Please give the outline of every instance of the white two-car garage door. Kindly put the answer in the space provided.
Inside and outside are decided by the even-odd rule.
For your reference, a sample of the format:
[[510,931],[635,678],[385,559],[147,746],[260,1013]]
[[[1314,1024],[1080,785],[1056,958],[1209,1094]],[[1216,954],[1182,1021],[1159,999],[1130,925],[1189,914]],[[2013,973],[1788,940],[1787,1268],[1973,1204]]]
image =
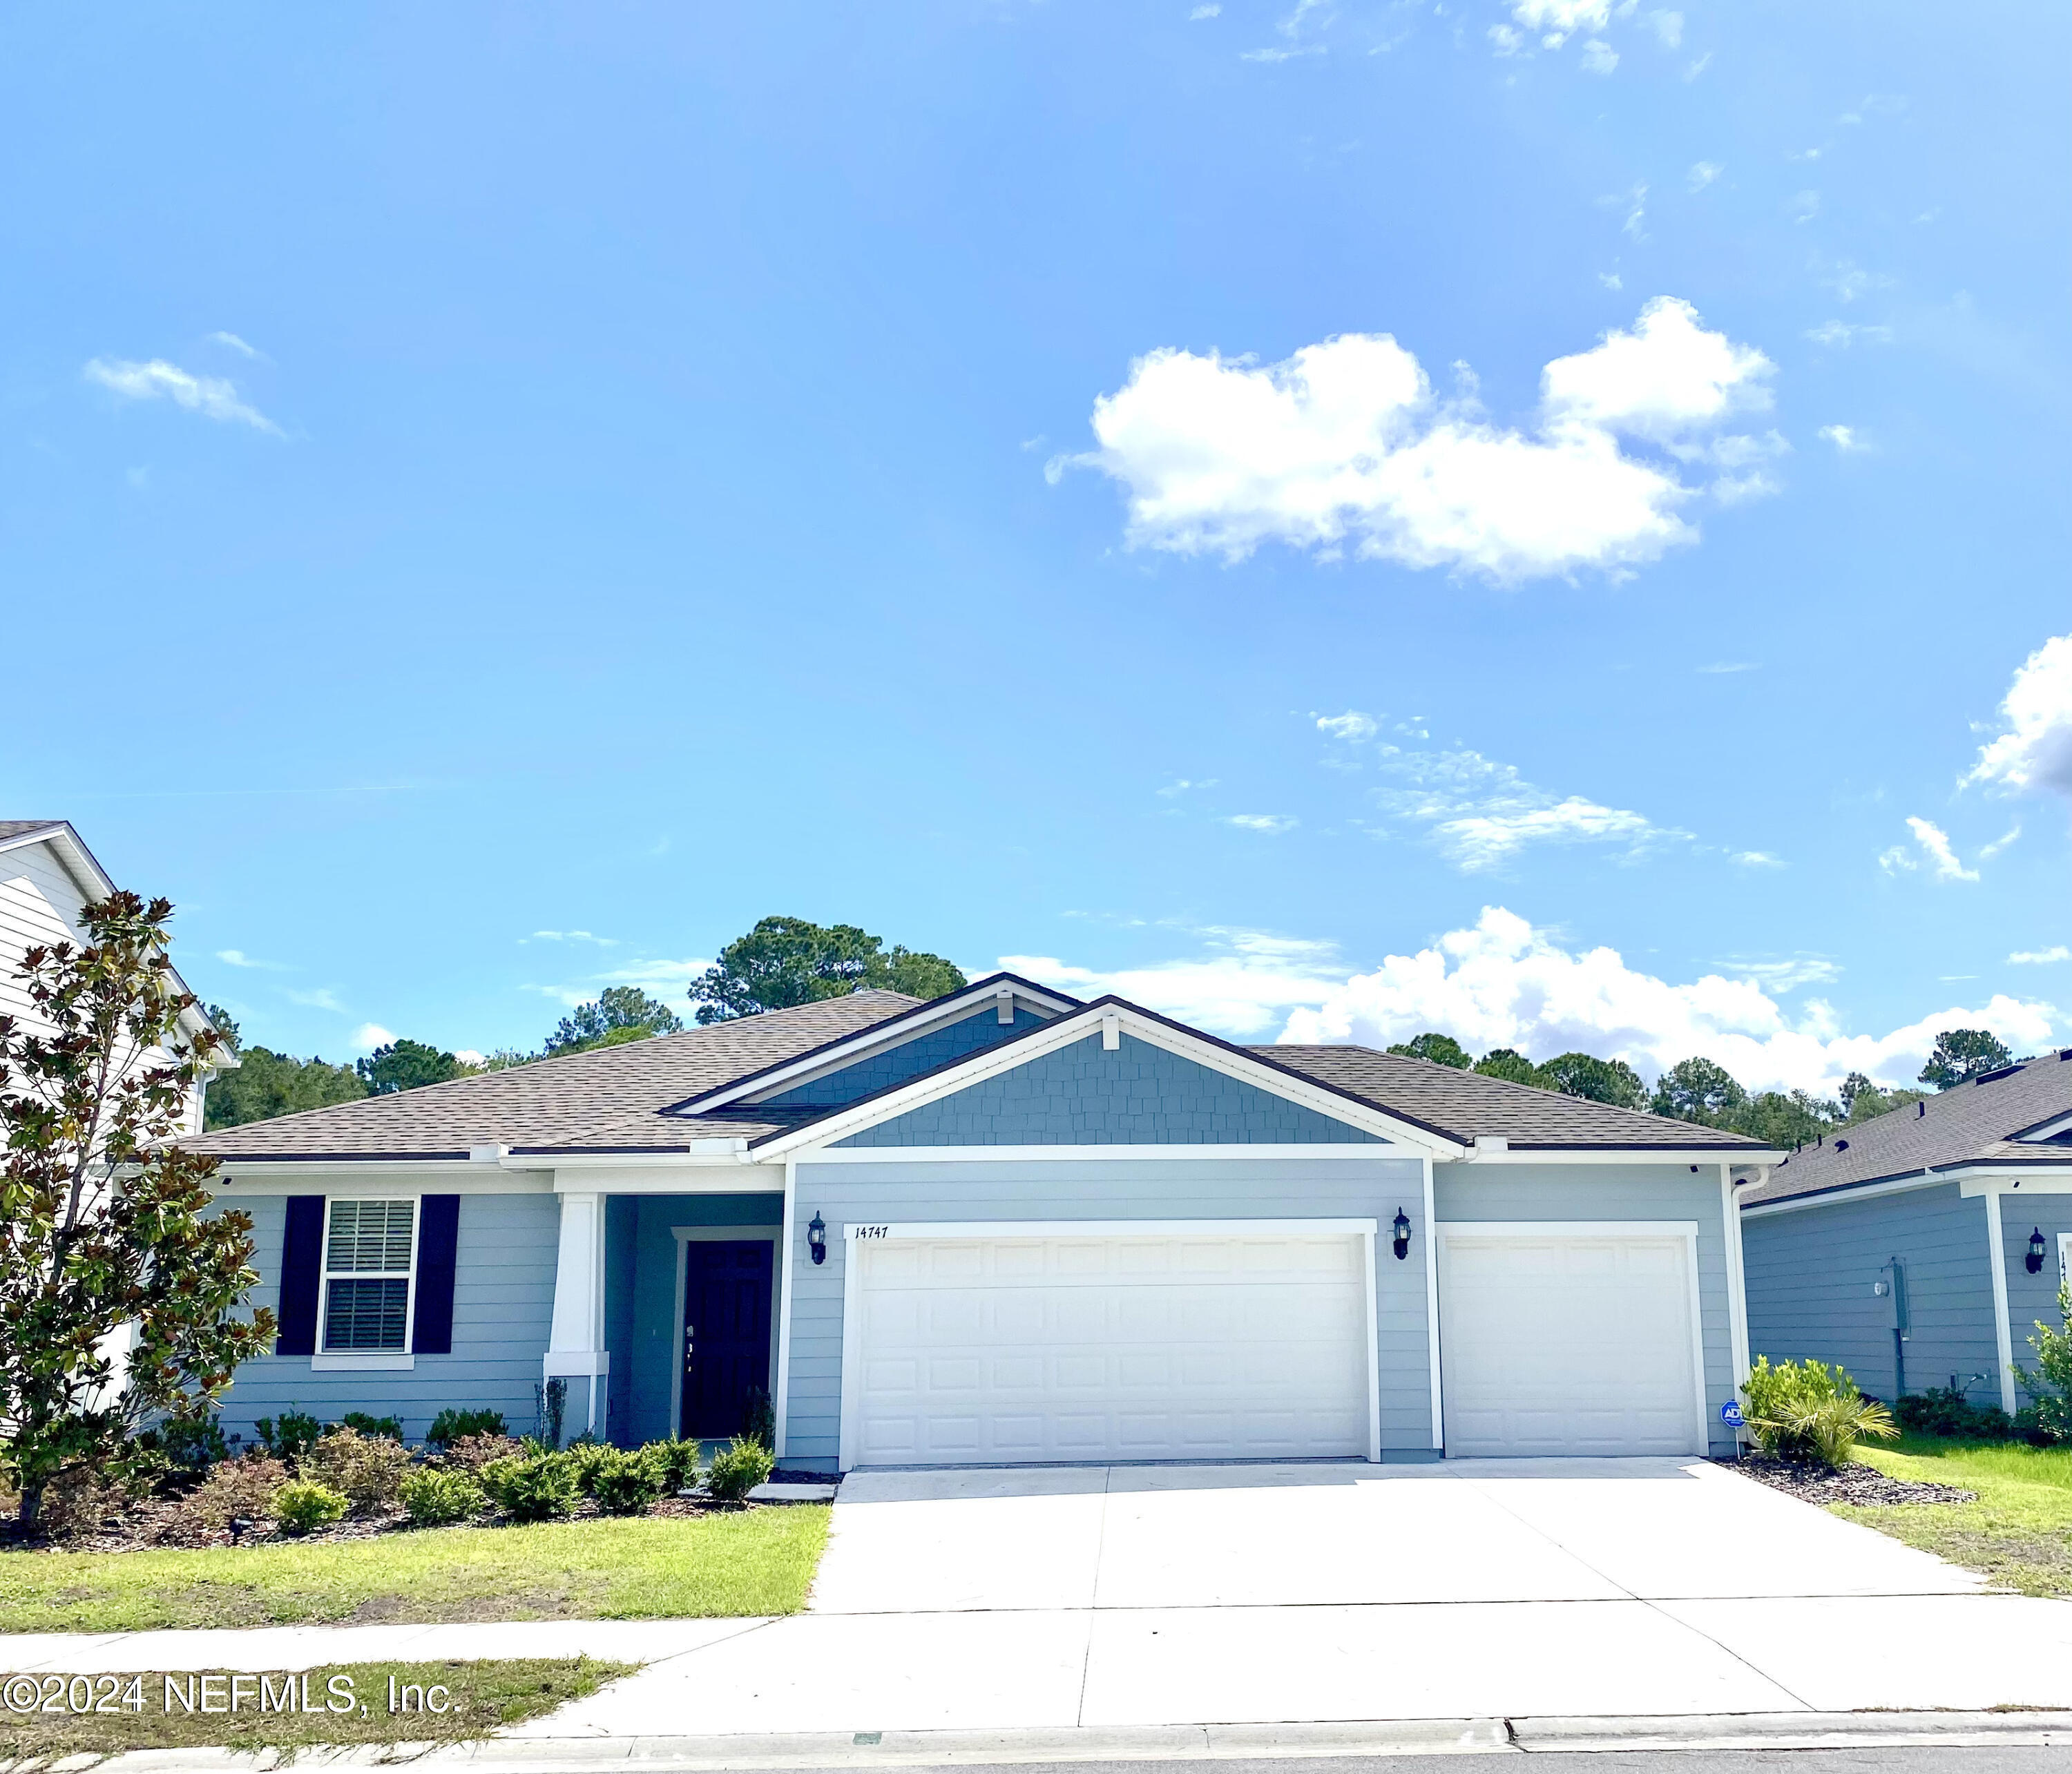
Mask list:
[[851,1228],[845,1313],[843,1465],[906,1465],[1368,1456],[1372,1441],[1371,1222],[1203,1224]]
[[1703,1454],[1706,1433],[1692,1227],[1679,1223],[1451,1224],[1437,1228],[1445,1450],[1450,1456]]

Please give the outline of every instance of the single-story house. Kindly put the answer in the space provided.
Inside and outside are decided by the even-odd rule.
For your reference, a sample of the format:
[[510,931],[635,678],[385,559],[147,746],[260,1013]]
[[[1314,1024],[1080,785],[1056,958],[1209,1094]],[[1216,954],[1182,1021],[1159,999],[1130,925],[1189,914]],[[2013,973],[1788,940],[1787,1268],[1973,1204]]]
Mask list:
[[1845,1129],[1794,1155],[1741,1194],[1751,1346],[1757,1354],[1841,1362],[1864,1390],[1886,1398],[1942,1386],[1975,1389],[1975,1398],[2014,1412],[2019,1402],[2012,1361],[2035,1361],[2027,1341],[2037,1320],[2057,1323],[2056,1297],[2072,1254],[2072,1047],[1987,1073],[1951,1090]]
[[[10,1014],[33,1028],[41,1021],[17,971],[25,951],[32,947],[82,940],[80,919],[84,908],[115,892],[115,885],[68,821],[45,819],[0,820],[0,1014]],[[183,1123],[191,1132],[200,1131],[206,1079],[199,1080],[189,1093]],[[210,1025],[199,1008],[189,1008],[180,1017],[180,1031],[189,1038]],[[235,1055],[224,1050],[213,1070],[234,1069]]]
[[565,1382],[565,1429],[631,1443],[667,1435],[726,1436],[766,1394],[788,1468],[1212,1460],[1433,1460],[1444,1455],[1696,1454],[1733,1444],[1721,1417],[1747,1361],[1734,1186],[1781,1156],[1737,1136],[1350,1045],[1240,1047],[1112,996],[1087,1002],[1002,973],[928,1003],[875,990],[208,1135],[193,1144],[223,1158],[220,1195],[253,1217],[261,1302],[279,1316],[278,1349],[242,1370],[225,1403],[231,1431],[285,1408],[397,1415],[415,1438],[443,1406],[499,1408],[514,1431],[532,1428],[543,1380]]

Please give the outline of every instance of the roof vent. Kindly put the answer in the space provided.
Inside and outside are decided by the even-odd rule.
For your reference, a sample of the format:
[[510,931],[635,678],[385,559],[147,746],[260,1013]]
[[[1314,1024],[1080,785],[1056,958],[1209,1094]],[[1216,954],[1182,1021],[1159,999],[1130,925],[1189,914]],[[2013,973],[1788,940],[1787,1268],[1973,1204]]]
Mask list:
[[1850,1142],[1845,1139],[1837,1139],[1835,1149],[1839,1152],[1848,1150]]
[[2072,1062],[2072,1046],[2059,1050],[2058,1057],[2062,1062]]
[[2009,1076],[2021,1070],[2023,1067],[2018,1063],[2004,1066],[1978,1074],[1974,1082],[1979,1084],[1984,1084]]
[[1926,1103],[1925,1098],[1917,1102],[1917,1118],[1925,1118],[1926,1108]]

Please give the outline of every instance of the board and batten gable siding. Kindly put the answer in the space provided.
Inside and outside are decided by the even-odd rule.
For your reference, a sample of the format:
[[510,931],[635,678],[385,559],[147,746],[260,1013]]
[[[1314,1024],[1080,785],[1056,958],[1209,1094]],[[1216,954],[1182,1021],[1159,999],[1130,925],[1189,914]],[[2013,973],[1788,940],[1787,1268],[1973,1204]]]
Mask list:
[[[1709,1444],[1715,1452],[1732,1452],[1734,1439],[1720,1422],[1719,1411],[1736,1395],[1723,1203],[1719,1165],[1703,1164],[1694,1172],[1688,1164],[1538,1164],[1525,1162],[1490,1165],[1440,1163],[1434,1166],[1434,1208],[1438,1222],[1693,1222],[1697,1226],[1696,1249]],[[1530,1324],[1519,1324],[1519,1335],[1530,1336]]]
[[[2059,1329],[2064,1324],[2057,1306],[2059,1281],[2058,1236],[2072,1231],[2072,1195],[2032,1193],[2012,1187],[2003,1192],[2000,1205],[2008,1299],[2011,1352],[2015,1363],[2034,1370],[2038,1354],[2032,1342],[2038,1320]],[[2043,1265],[2039,1274],[2029,1274],[2025,1260],[2031,1230],[2041,1230],[2046,1243]],[[1910,1365],[1910,1384],[1917,1391],[1927,1384],[1946,1384],[1947,1376],[1918,1378]],[[1980,1402],[1993,1402],[1989,1389],[1977,1389],[1984,1394]],[[1975,1199],[1966,1205],[1983,1210],[1983,1201]]]
[[[1377,1329],[1382,1443],[1385,1452],[1430,1454],[1431,1419],[1420,1160],[1376,1155],[1372,1160],[1285,1158],[914,1160],[797,1164],[796,1171],[790,1365],[785,1464],[832,1471],[839,1459],[844,1293],[850,1224],[1058,1221],[1148,1221],[1375,1218],[1381,1229],[1376,1241]],[[1400,1208],[1412,1222],[1412,1259],[1398,1263],[1390,1253],[1387,1228]],[[805,1229],[816,1211],[827,1223],[827,1261],[812,1265]]]
[[1025,1008],[1016,1006],[1013,1024],[1001,1024],[995,1005],[986,1003],[971,1015],[825,1075],[758,1100],[776,1106],[845,1104],[901,1083],[1041,1025],[1046,1019]]
[[[310,1357],[265,1355],[241,1366],[222,1402],[223,1428],[252,1443],[257,1419],[296,1408],[330,1422],[353,1410],[400,1418],[407,1439],[420,1440],[443,1407],[500,1410],[513,1434],[529,1433],[536,1426],[536,1395],[551,1324],[559,1234],[559,1204],[554,1194],[466,1193],[460,1196],[451,1353],[420,1355],[409,1370],[315,1371]],[[247,1213],[254,1221],[253,1265],[261,1279],[250,1296],[253,1306],[277,1308],[286,1218],[285,1196],[238,1194],[220,1202]],[[315,1184],[295,1193],[322,1193]]]
[[1981,1402],[1998,1401],[1997,1360],[1984,1201],[1963,1198],[1955,1183],[1853,1200],[1842,1199],[1777,1213],[1744,1216],[1743,1239],[1751,1353],[1778,1360],[1814,1358],[1844,1365],[1861,1389],[1888,1401],[1895,1395],[1894,1300],[1874,1291],[1896,1256],[1904,1266],[1911,1328],[1905,1349],[1909,1391],[1948,1384],[1954,1373],[1961,1386],[1983,1374],[1988,1381],[1971,1389]]
[[1124,1033],[1112,1052],[1098,1032],[834,1143],[841,1148],[1062,1144],[1389,1144],[1369,1132]]

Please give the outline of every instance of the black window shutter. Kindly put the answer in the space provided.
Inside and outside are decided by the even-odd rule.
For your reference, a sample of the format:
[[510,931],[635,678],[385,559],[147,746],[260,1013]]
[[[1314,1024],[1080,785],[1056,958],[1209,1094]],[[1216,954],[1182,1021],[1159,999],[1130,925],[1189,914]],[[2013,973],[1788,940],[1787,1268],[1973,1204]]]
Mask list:
[[325,1198],[320,1196],[298,1196],[287,1197],[278,1313],[276,1354],[312,1356],[315,1350]]
[[450,1353],[460,1197],[457,1195],[427,1195],[420,1199],[416,1296],[412,1348],[416,1353]]

